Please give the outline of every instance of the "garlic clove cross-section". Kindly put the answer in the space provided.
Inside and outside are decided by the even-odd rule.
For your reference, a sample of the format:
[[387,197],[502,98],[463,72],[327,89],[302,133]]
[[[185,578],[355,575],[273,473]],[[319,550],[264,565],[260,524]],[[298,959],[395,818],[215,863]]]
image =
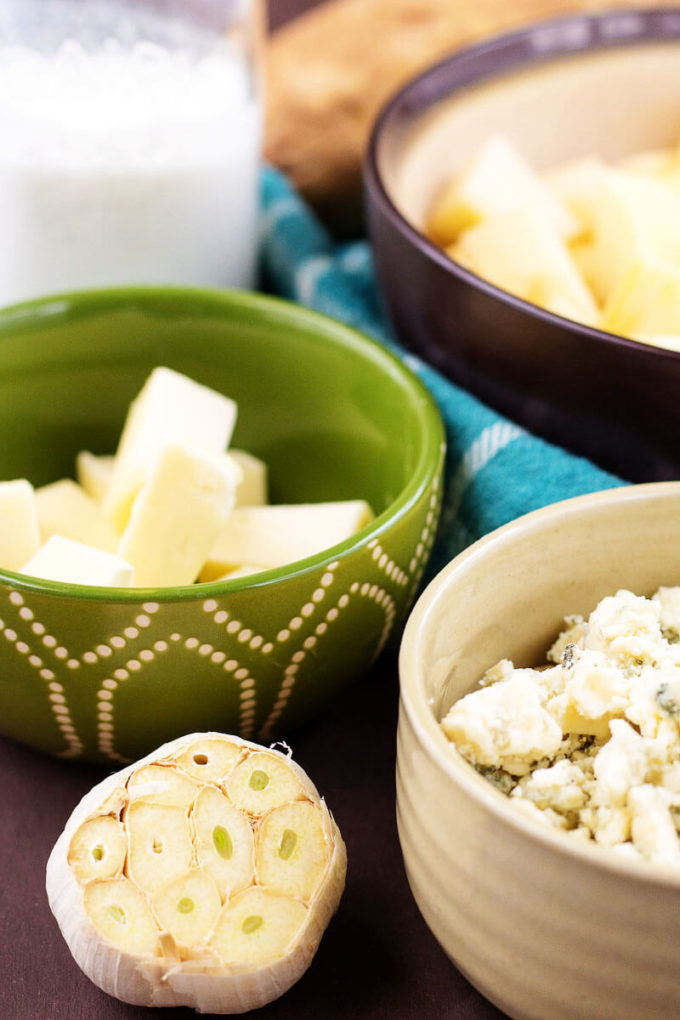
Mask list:
[[192,813],[192,822],[195,834],[195,850],[198,863],[211,873],[217,882],[220,892],[225,899],[251,885],[254,880],[254,836],[250,818],[237,808],[222,791],[207,785],[197,797]]
[[121,873],[124,864],[127,850],[127,839],[125,829],[118,818],[107,814],[103,814],[98,817],[89,819],[80,826],[73,837],[69,851],[69,862],[79,880],[86,881],[97,878],[109,878]]
[[189,1006],[203,1013],[241,1013],[262,1006],[283,994],[306,971],[341,897],[345,881],[346,851],[339,829],[310,779],[288,754],[220,733],[197,733],[172,741],[94,787],[76,807],[49,858],[46,883],[50,905],[76,963],[99,988],[123,1001],[144,1006]]
[[235,805],[254,815],[262,815],[267,811],[283,803],[297,799],[305,793],[305,785],[302,778],[289,768],[287,759],[282,755],[262,749],[242,760],[227,776],[223,788]]

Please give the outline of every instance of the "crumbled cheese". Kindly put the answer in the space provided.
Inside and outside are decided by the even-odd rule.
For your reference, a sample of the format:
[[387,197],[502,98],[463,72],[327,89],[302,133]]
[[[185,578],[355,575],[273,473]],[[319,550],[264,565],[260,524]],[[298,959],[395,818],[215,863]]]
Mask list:
[[512,795],[526,797],[540,808],[550,808],[563,813],[580,809],[585,804],[586,794],[582,786],[584,775],[579,767],[566,759],[561,759],[553,765],[543,768],[537,768],[515,788]]
[[644,739],[624,720],[612,720],[610,725],[611,737],[598,754],[594,766],[594,770],[596,781],[593,800],[596,805],[625,806],[630,788],[644,783],[647,769],[647,759]]
[[531,765],[545,756],[556,752],[562,739],[561,729],[543,707],[539,693],[527,671],[516,670],[513,676],[472,693],[466,698],[454,704],[442,723],[444,731],[475,764],[499,767],[515,775],[520,775],[528,771]]
[[565,627],[548,652],[549,668],[517,669],[505,658],[485,673],[479,688],[453,705],[440,725],[459,751],[523,813],[562,830],[579,842],[598,843],[632,859],[680,867],[680,587],[661,587],[651,599],[624,590],[603,599],[587,619],[575,615],[565,618]]
[[639,597],[628,591],[619,591],[617,595],[604,598],[590,616],[584,642],[584,648],[603,651],[615,664],[620,666],[641,664],[646,660],[654,661],[662,638],[659,620],[661,608],[659,603],[643,597]]
[[680,637],[680,587],[665,587],[661,586],[652,598],[661,605],[660,625],[669,641],[678,641]]
[[669,807],[673,802],[667,791],[662,787],[644,784],[630,791],[629,798],[632,814],[632,842],[643,857],[654,862],[670,864],[680,867],[680,850],[677,833]]
[[564,618],[565,629],[560,634],[557,639],[549,650],[547,656],[548,660],[559,664],[562,660],[564,652],[568,645],[573,645],[578,646],[582,645],[586,627],[586,623],[581,615],[570,615]]

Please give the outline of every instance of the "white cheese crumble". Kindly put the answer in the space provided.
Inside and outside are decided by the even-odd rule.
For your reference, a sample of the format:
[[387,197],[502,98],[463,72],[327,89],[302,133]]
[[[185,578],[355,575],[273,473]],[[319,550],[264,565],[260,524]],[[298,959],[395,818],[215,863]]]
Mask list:
[[442,729],[463,756],[527,815],[567,832],[570,837],[610,847],[629,858],[680,867],[680,587],[662,587],[649,599],[624,590],[603,599],[586,620],[578,616],[565,617],[565,628],[547,653],[549,666],[538,669],[517,668],[505,658],[482,676],[480,687],[455,703],[441,722]]

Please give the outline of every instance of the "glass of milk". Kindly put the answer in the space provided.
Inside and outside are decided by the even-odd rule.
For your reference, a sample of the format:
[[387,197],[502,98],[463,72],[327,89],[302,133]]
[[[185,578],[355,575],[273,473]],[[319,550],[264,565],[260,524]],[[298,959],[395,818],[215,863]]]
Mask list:
[[0,305],[65,290],[135,283],[249,287],[254,284],[262,105],[259,57],[263,20],[260,0],[0,0]]

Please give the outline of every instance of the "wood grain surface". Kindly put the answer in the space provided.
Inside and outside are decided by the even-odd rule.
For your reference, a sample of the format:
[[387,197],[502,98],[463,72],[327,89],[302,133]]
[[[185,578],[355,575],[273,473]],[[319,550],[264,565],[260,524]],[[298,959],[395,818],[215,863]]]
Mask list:
[[602,0],[328,0],[272,33],[268,54],[268,106],[266,152],[269,159],[287,173],[322,217],[338,234],[353,234],[361,224],[361,159],[370,129],[379,108],[400,85],[421,69],[464,44],[528,22],[576,11],[593,12],[611,8],[663,6],[665,0],[619,0],[615,5]]

